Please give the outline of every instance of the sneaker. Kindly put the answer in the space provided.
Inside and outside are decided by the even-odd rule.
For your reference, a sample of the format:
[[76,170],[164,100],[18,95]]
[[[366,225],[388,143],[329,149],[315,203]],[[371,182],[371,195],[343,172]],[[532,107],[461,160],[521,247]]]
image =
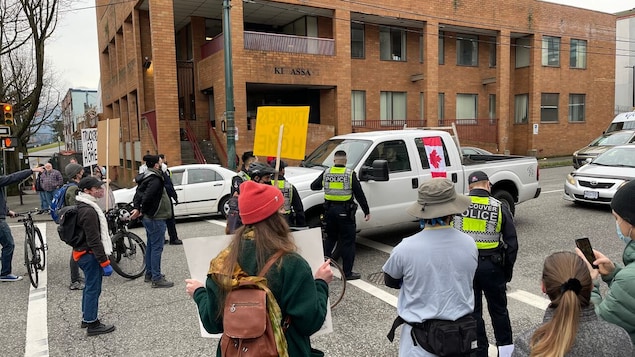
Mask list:
[[109,333],[115,331],[115,326],[113,325],[105,325],[98,320],[96,321],[88,324],[87,329],[87,336],[92,336]]
[[81,323],[81,327],[82,329],[87,328],[89,324],[88,322],[82,321]]
[[181,240],[177,238],[178,239],[170,240],[169,244],[172,245],[181,245],[183,244],[182,240]]
[[174,286],[174,283],[166,280],[164,276],[162,276],[160,280],[154,281],[153,279],[151,286],[153,288],[170,288]]
[[351,274],[347,275],[346,278],[347,282],[349,280],[357,280],[361,278],[361,273],[351,272]]
[[[145,283],[149,283],[152,282],[152,278],[151,275],[145,275],[144,280]],[[163,278],[166,276],[163,274],[160,276]]]
[[84,288],[84,284],[80,281],[74,281],[76,282],[72,282],[69,287],[70,290],[83,290]]
[[7,274],[9,275],[0,276],[0,281],[5,282],[14,282],[22,280],[24,278],[21,276],[17,276],[13,274]]

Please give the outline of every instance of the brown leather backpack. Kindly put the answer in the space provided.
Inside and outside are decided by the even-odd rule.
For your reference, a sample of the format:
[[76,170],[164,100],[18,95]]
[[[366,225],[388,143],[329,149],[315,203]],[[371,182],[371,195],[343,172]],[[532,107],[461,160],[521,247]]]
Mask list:
[[[258,287],[255,283],[248,281],[241,281],[238,286],[229,293],[226,298],[223,316],[223,335],[221,339],[221,353],[223,357],[247,356],[268,357],[279,357],[271,321],[267,311],[267,304],[266,291]],[[284,251],[278,251],[269,259],[257,276],[263,277]]]

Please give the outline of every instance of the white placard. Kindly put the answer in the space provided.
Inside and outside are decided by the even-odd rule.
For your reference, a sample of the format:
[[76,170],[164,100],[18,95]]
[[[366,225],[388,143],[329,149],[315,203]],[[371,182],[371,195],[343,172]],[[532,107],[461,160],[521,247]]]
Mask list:
[[83,166],[96,165],[98,161],[97,158],[97,145],[98,140],[97,135],[97,128],[92,128],[90,129],[81,129],[82,143]]
[[[205,284],[209,267],[210,261],[215,257],[231,242],[232,235],[224,235],[222,236],[203,237],[183,239],[183,245],[191,278],[201,281]],[[301,255],[309,264],[314,272],[321,266],[324,261],[321,231],[319,227],[311,229],[294,232],[291,234],[298,249],[297,253]],[[330,304],[327,304],[328,308],[326,318],[322,328],[312,336],[318,336],[327,333],[333,332]],[[221,334],[209,334],[204,328],[201,322],[197,309],[196,314],[199,318],[199,324],[202,337],[220,338]]]

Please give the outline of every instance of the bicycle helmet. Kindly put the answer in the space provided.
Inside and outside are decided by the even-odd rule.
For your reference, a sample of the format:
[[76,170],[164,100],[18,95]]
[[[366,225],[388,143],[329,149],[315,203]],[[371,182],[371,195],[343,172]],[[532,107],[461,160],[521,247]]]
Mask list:
[[251,164],[250,165],[247,171],[247,174],[253,179],[256,177],[262,177],[267,175],[271,175],[275,174],[275,169],[264,163],[259,162],[255,162]]

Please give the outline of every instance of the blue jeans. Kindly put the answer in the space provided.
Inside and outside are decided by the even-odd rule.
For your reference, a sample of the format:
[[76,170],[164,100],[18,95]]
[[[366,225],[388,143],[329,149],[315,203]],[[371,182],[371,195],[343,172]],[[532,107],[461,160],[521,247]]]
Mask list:
[[147,243],[145,259],[146,265],[146,275],[151,275],[152,280],[156,281],[160,280],[162,276],[161,271],[161,258],[164,245],[164,240],[166,229],[166,221],[159,219],[151,219],[144,216],[142,221],[146,231],[147,239]]
[[38,191],[38,192],[40,199],[41,203],[41,207],[39,207],[43,210],[45,210],[49,208],[47,205],[47,201],[45,191]]
[[45,206],[44,209],[49,209],[55,192],[55,190],[51,191],[42,191],[43,195],[44,201],[43,205]]
[[11,274],[12,270],[12,262],[13,254],[15,246],[11,231],[9,227],[4,218],[0,219],[0,245],[2,246],[1,255],[1,261],[2,265],[0,273],[0,276],[5,276]]
[[101,293],[103,274],[103,270],[96,258],[92,253],[86,253],[79,258],[78,264],[84,273],[85,279],[85,287],[83,291],[82,302],[82,321],[89,323],[94,322],[98,319],[98,315],[99,297]]

